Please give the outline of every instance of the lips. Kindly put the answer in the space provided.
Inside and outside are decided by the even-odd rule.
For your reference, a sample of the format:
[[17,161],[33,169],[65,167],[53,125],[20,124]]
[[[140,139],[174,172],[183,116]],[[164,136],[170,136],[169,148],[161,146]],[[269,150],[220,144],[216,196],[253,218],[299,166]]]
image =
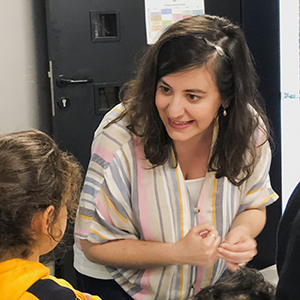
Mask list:
[[170,126],[175,129],[184,129],[190,126],[194,121],[176,121],[169,118],[168,121]]

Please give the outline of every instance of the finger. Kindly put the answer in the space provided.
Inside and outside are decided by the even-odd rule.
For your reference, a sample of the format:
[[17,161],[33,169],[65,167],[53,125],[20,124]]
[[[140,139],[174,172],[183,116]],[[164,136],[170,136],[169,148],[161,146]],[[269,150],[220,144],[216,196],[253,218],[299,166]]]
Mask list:
[[228,269],[231,271],[235,271],[239,269],[240,268],[238,264],[232,263],[227,262],[226,264]]
[[[218,253],[222,256],[227,260],[233,260],[233,261],[237,262],[239,261],[235,261],[238,258],[242,258],[243,260],[246,258],[253,259],[251,258],[257,254],[256,243],[257,242],[246,244],[246,246],[242,244],[238,245],[229,245],[222,243],[218,249]],[[240,260],[239,263],[241,263]]]
[[209,231],[214,229],[214,226],[207,222],[204,222],[197,224],[196,227],[209,230]]
[[226,251],[227,250],[221,249],[219,246],[218,251],[218,256],[223,259],[227,262],[239,264],[247,262],[251,260],[257,253],[256,249],[251,251],[238,253]]
[[249,251],[255,248],[256,248],[257,244],[255,240],[253,239],[246,239],[248,240],[235,244],[231,244],[225,241],[219,246],[226,250],[233,252],[244,252]]
[[240,243],[244,240],[243,237],[242,237],[238,235],[231,234],[230,236],[230,234],[226,236],[226,240],[223,242],[229,243],[227,244],[234,245]]
[[208,230],[203,230],[205,231],[201,231],[199,234],[200,237],[205,238],[208,236],[209,232]]
[[201,236],[206,246],[213,248],[217,251],[218,247],[220,246],[221,240],[220,235],[219,237],[218,232],[217,230],[213,230],[206,234],[206,236],[202,235]]
[[199,224],[194,227],[193,227],[195,231],[199,234],[202,233],[203,235],[206,234],[215,229],[212,225],[205,222]]
[[206,238],[206,240],[210,241],[211,244],[212,242],[212,246],[217,248],[219,247],[221,243],[221,239],[216,230],[212,230],[214,231],[209,232]]
[[257,254],[257,249],[255,248],[250,249],[250,250],[238,252],[239,251],[233,251],[226,249],[224,249],[220,244],[220,247],[218,247],[218,253],[228,258],[233,258],[241,256],[245,257],[249,256],[253,256]]
[[204,232],[201,232],[200,235],[202,238],[213,237],[215,239],[219,236],[218,231],[215,229],[213,229],[209,231],[208,230]]
[[247,264],[247,262],[243,262],[245,263],[240,263],[237,265],[241,268],[245,267]]
[[214,240],[213,247],[217,248],[216,249],[216,254],[217,252],[217,250],[221,242],[221,237],[218,236],[215,241]]

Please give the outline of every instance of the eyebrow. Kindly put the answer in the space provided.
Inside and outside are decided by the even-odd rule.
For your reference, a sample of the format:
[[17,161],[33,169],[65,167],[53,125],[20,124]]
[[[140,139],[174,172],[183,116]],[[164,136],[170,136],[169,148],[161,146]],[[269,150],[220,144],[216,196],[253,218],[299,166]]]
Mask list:
[[[206,92],[200,89],[188,89],[183,91],[186,91],[184,92],[193,93],[197,93],[206,94]],[[158,83],[162,83],[163,84],[170,88],[172,88],[171,86],[162,79],[161,78],[158,82]]]

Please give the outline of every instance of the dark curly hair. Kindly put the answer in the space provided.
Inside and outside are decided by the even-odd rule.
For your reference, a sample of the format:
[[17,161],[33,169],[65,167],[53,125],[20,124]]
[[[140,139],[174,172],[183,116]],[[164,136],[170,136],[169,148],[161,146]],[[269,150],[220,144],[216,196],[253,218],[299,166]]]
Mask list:
[[204,288],[196,295],[189,300],[274,300],[275,296],[276,288],[270,283],[265,280],[263,276],[259,271],[255,269],[245,268],[241,268],[236,271],[229,274],[221,278],[216,284],[208,286]]
[[[176,22],[170,26],[161,36],[156,43],[148,47],[140,62],[136,77],[125,86],[122,100],[125,109],[121,115],[109,124],[116,122],[125,116],[128,122],[127,128],[134,134],[140,136],[143,145],[146,158],[155,166],[164,164],[173,148],[177,162],[176,150],[173,141],[169,136],[159,116],[155,103],[155,94],[158,81],[166,75],[178,72],[206,66],[216,80],[216,84],[222,100],[222,105],[227,109],[227,116],[223,117],[223,107],[219,108],[218,115],[219,130],[208,166],[208,171],[215,171],[217,179],[225,175],[233,185],[239,186],[251,176],[258,157],[258,153],[255,138],[255,130],[260,126],[266,136],[259,146],[266,142],[270,138],[268,120],[266,116],[263,102],[257,88],[258,80],[254,66],[252,56],[249,50],[243,33],[239,26],[233,24],[225,18],[206,15],[199,15]],[[217,50],[219,45],[224,50],[221,56]],[[254,114],[251,106],[256,112]]]
[[0,259],[7,253],[20,258],[27,258],[30,254],[36,242],[31,227],[31,223],[34,215],[39,211],[43,211],[52,204],[55,208],[52,222],[49,227],[48,232],[53,239],[57,238],[51,232],[52,226],[58,221],[57,218],[62,205],[66,205],[69,214],[69,218],[74,219],[78,203],[82,180],[82,170],[80,165],[76,161],[74,157],[60,150],[54,141],[45,133],[35,130],[16,132],[0,136],[0,247]]

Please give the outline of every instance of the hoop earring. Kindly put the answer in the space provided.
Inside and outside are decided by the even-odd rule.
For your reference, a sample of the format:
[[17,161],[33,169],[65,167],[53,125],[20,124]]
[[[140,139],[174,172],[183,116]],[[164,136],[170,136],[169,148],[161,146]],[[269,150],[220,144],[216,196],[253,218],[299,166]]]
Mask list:
[[227,116],[227,112],[225,107],[223,111],[223,116],[226,117]]

